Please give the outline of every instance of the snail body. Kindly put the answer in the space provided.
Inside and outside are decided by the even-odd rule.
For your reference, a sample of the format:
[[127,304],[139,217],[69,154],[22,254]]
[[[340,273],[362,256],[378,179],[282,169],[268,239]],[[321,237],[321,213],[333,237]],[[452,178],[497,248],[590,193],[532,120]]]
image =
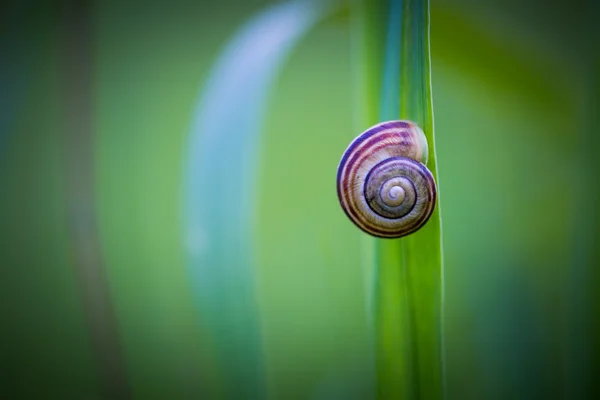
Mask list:
[[434,211],[437,195],[436,185],[433,176],[426,166],[428,153],[426,137],[421,129],[412,121],[390,121],[380,123],[368,129],[352,141],[342,156],[337,173],[337,192],[340,203],[347,216],[362,230],[374,236],[384,238],[398,238],[414,232],[423,226]]

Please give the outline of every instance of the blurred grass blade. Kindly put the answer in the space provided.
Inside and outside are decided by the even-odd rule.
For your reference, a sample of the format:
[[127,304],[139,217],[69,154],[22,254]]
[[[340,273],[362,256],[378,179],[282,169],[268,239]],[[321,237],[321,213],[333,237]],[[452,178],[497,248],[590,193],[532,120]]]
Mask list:
[[64,93],[63,104],[66,123],[65,130],[65,151],[66,199],[70,233],[73,246],[73,257],[90,335],[103,396],[108,398],[123,399],[130,398],[131,394],[113,301],[110,295],[110,289],[102,256],[97,223],[95,192],[95,164],[92,91],[93,72],[92,67],[93,63],[91,23],[91,2],[70,0],[63,4],[63,43]]
[[[443,266],[439,196],[436,210],[427,224],[416,233],[398,240],[384,240],[365,238],[365,252],[373,255],[365,267],[372,272],[373,309],[378,397],[400,399],[440,399],[444,397],[443,313]],[[384,120],[407,119],[415,121],[425,132],[429,147],[428,167],[438,182],[433,127],[433,112],[431,94],[429,39],[429,2],[409,0],[373,1],[362,0],[357,7],[358,55],[363,63],[361,93],[364,103],[360,130]]]
[[255,260],[253,236],[255,232],[256,182],[261,128],[268,92],[285,58],[302,36],[325,12],[324,2],[292,1],[273,6],[251,19],[234,37],[220,55],[209,76],[196,110],[189,140],[185,170],[184,217],[188,259],[203,325],[210,327],[210,346],[217,363],[218,376],[214,384],[222,388],[217,391],[228,398],[264,398],[264,369],[261,349],[257,306],[254,291],[254,278]]

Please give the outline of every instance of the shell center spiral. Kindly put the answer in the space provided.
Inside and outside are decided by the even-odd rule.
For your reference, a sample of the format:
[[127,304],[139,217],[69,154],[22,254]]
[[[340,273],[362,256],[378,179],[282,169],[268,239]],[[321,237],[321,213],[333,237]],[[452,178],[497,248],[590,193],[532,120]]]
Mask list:
[[365,180],[364,195],[367,202],[372,211],[384,218],[395,219],[401,218],[410,213],[416,204],[417,194],[414,184],[410,178],[412,166],[411,162],[400,157],[388,159],[380,163],[371,169]]
[[406,192],[402,187],[400,182],[402,178],[392,178],[384,183],[380,192],[380,196],[382,200],[386,205],[394,207],[394,206],[398,206],[404,202],[406,196]]

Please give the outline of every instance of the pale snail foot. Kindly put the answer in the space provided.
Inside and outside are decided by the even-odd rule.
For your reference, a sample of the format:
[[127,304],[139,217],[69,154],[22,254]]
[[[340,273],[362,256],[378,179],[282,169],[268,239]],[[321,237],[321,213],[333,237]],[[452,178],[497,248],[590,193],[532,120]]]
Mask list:
[[416,231],[424,225],[434,211],[437,194],[435,182],[432,174],[425,166],[428,152],[426,139],[422,130],[412,121],[390,121],[378,124],[368,129],[352,141],[344,153],[337,171],[337,190],[340,203],[347,216],[362,230],[374,236],[385,238],[396,238],[405,236]]

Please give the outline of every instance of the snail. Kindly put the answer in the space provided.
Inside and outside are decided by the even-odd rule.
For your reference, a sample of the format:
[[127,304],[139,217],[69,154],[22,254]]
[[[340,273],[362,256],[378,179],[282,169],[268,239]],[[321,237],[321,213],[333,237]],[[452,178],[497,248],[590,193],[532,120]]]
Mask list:
[[414,122],[402,120],[380,123],[368,129],[352,141],[344,153],[337,170],[337,192],[341,206],[352,222],[365,232],[374,236],[384,238],[398,238],[411,234],[419,229],[427,222],[434,210],[437,196],[436,185],[432,174],[425,165],[427,161],[428,151],[426,138],[423,132]]

